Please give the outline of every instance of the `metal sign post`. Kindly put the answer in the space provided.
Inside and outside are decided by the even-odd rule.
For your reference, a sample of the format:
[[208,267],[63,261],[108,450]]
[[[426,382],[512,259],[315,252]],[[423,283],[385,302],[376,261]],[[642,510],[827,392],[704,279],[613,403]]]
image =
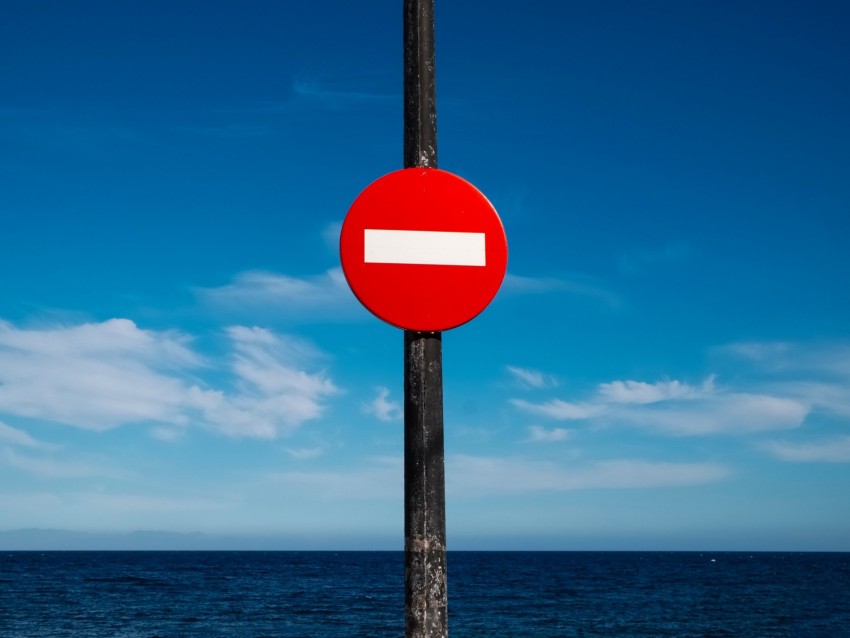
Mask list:
[[483,194],[462,178],[437,168],[433,0],[404,0],[404,168],[375,180],[357,197],[348,212],[340,233],[340,259],[347,282],[358,300],[377,317],[404,331],[405,638],[446,638],[447,631],[446,543],[441,332],[462,325],[483,311],[498,291],[506,272],[508,252],[506,236],[498,214]]
[[[404,437],[405,551],[405,638],[445,638],[447,634],[447,601],[442,362],[441,333],[425,333],[406,330],[404,334]],[[433,0],[404,0],[404,168],[437,168],[437,146]]]

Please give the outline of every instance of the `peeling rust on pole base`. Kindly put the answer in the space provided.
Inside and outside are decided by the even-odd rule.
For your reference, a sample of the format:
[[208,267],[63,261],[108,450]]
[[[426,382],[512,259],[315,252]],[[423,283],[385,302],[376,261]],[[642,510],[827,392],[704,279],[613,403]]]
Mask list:
[[405,544],[405,637],[410,638],[445,638],[447,634],[447,606],[444,455],[441,334],[406,331],[405,338]]

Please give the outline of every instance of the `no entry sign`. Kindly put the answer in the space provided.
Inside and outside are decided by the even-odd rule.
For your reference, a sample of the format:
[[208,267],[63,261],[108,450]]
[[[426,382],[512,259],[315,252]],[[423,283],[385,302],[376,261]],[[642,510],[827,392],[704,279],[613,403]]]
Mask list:
[[388,174],[369,185],[354,201],[344,221],[340,239],[340,252],[343,271],[350,287],[362,304],[379,318],[399,328],[423,332],[445,331],[473,319],[490,303],[503,281],[507,264],[507,244],[503,226],[493,206],[475,187],[456,175],[434,168],[410,168]]

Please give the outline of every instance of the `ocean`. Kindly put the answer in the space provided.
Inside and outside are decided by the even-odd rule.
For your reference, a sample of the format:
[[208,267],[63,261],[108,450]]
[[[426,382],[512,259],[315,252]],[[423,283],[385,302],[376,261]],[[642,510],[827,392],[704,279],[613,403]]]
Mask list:
[[[195,637],[274,638],[401,638],[404,633],[403,553],[395,552],[114,552],[0,552],[0,635],[4,638],[190,638]],[[448,552],[449,636],[456,638],[489,637],[646,637],[833,638],[850,637],[850,553],[562,552]]]

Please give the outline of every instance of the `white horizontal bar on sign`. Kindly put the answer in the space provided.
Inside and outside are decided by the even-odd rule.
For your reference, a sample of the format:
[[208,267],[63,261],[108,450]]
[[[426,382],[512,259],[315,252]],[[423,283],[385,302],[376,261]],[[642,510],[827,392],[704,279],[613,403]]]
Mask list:
[[369,263],[465,266],[486,266],[485,233],[425,231],[364,229],[364,262]]

